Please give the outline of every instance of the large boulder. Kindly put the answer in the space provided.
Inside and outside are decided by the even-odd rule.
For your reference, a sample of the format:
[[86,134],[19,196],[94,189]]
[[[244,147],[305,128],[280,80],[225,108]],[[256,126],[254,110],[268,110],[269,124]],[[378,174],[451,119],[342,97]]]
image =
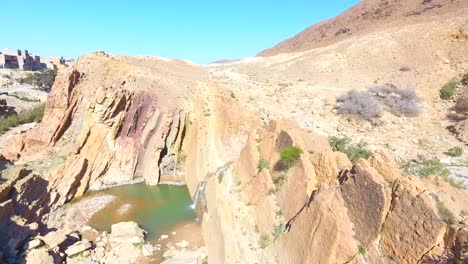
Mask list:
[[391,194],[387,184],[381,175],[366,162],[364,160],[360,160],[353,169],[344,173],[340,179],[342,195],[348,210],[348,214],[354,226],[355,234],[356,239],[366,246],[370,245],[378,236],[390,206]]
[[347,214],[347,210],[343,199],[340,192],[336,188],[324,186],[313,194],[301,210],[290,220],[286,224],[285,230],[280,239],[278,247],[282,250],[278,255],[279,263],[345,263],[352,259],[357,253],[358,249],[357,243],[353,236],[352,224]]
[[27,253],[25,261],[29,264],[49,264],[54,263],[54,258],[50,255],[46,249],[34,249]]
[[433,247],[442,242],[447,225],[439,215],[443,209],[441,204],[437,204],[431,196],[427,193],[425,189],[417,185],[408,178],[403,178],[395,184],[393,191],[393,197],[390,211],[384,224],[380,244],[382,248],[387,254],[392,256],[397,263],[416,263]]

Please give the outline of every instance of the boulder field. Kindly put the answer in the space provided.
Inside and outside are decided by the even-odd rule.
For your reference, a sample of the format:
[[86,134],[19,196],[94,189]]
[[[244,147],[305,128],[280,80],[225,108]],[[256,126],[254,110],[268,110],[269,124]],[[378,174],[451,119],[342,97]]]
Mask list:
[[[201,181],[205,183],[198,208],[209,263],[448,263],[468,261],[468,191],[453,187],[437,176],[423,178],[401,175],[396,163],[388,153],[378,152],[367,160],[361,159],[353,163],[342,152],[333,152],[326,137],[300,128],[292,120],[270,120],[242,107],[225,87],[212,83],[204,68],[186,62],[145,57],[114,56],[98,52],[80,58],[75,65],[60,72],[48,98],[44,118],[38,126],[8,142],[3,149],[3,160],[8,162],[9,179],[0,186],[0,215],[3,222],[0,259],[10,262],[47,263],[83,259],[93,263],[128,263],[153,250],[145,246],[143,231],[133,221],[113,226],[110,234],[101,235],[99,240],[90,238],[84,230],[57,230],[50,227],[49,216],[59,208],[90,190],[98,190],[107,186],[142,179],[149,185],[158,184],[162,179],[184,179],[193,197]],[[303,152],[296,161],[286,166],[280,156],[281,149],[298,146]],[[120,254],[115,248],[136,248]],[[110,248],[118,253],[109,255],[104,251]]]

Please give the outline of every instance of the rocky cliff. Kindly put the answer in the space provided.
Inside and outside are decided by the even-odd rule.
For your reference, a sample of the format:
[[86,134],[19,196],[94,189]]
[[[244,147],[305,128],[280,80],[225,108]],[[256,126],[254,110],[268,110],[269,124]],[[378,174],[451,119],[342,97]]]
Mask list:
[[[438,89],[449,79],[467,70],[467,8],[463,1],[425,1],[365,1],[336,19],[315,26],[303,34],[306,38],[293,45],[268,51],[264,55],[311,49],[305,52],[202,66],[183,61],[151,57],[116,56],[98,52],[81,57],[72,67],[61,69],[47,101],[45,115],[39,126],[6,141],[1,158],[0,197],[0,259],[11,262],[29,260],[73,261],[67,256],[80,248],[93,249],[93,256],[99,258],[101,248],[112,246],[115,254],[108,261],[118,259],[120,241],[98,242],[83,240],[70,249],[64,242],[68,238],[78,238],[86,232],[70,223],[63,228],[53,221],[63,221],[61,213],[70,201],[92,190],[141,181],[153,185],[166,181],[181,181],[187,184],[192,195],[200,190],[197,208],[210,263],[450,263],[468,261],[468,191],[448,184],[441,176],[421,177],[402,175],[394,156],[400,161],[424,154],[439,157],[451,146],[465,146],[445,128],[453,121],[446,118],[451,106],[439,102]],[[414,86],[422,99],[422,114],[416,118],[396,116],[386,112],[376,124],[342,118],[334,113],[335,97],[342,92],[391,82],[399,87]],[[356,142],[366,140],[374,153],[367,159],[350,160],[344,153],[333,151],[326,138],[330,135],[349,136]],[[294,146],[302,151],[296,160],[284,163],[280,152]],[[127,223],[133,230],[140,244],[142,231],[132,223]],[[103,240],[113,240],[116,234],[101,235]],[[141,254],[135,248],[126,257]]]

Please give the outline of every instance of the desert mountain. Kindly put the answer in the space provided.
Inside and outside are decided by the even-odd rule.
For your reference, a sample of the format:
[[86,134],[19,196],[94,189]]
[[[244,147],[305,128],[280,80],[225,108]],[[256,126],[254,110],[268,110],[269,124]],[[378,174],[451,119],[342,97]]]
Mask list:
[[258,54],[258,56],[270,56],[282,53],[288,53],[308,50],[316,47],[325,46],[345,39],[351,36],[361,35],[373,31],[413,24],[426,22],[432,20],[438,20],[439,16],[444,14],[451,13],[456,16],[458,10],[465,8],[467,4],[465,0],[365,0],[336,17],[316,24],[309,27],[295,36],[282,42],[277,45]]

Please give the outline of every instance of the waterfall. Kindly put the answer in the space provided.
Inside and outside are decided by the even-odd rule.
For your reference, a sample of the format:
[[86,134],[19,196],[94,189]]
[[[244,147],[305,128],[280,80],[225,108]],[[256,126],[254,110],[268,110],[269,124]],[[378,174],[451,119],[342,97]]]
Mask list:
[[[204,194],[205,189],[207,182],[210,177],[210,176],[203,181],[198,184],[196,191],[194,195],[193,202],[190,206],[192,210],[198,211],[197,209],[200,197],[200,195]],[[218,168],[214,175],[216,177],[219,179],[220,183],[224,174],[232,163],[233,162],[229,162],[224,165]]]
[[193,202],[190,206],[191,209],[195,210],[197,206],[200,194],[201,193],[204,191],[206,185],[206,181],[203,181],[198,184],[197,189],[194,196]]

